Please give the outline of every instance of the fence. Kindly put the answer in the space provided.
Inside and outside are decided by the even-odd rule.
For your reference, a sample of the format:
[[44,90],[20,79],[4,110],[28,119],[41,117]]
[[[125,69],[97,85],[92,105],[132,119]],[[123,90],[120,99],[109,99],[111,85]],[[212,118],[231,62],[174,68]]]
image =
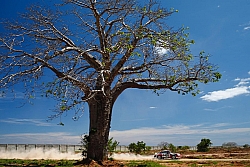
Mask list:
[[[60,152],[81,152],[82,148],[82,146],[80,145],[72,145],[54,144],[0,144],[0,152],[3,151],[15,151],[24,152],[29,151],[35,149],[42,149],[43,151],[47,151],[53,149],[54,149]],[[122,152],[126,152],[129,151],[127,146],[123,145],[118,145],[115,150],[118,151]],[[150,146],[151,148],[151,150],[159,150],[162,148],[158,146]],[[195,150],[197,149],[196,146],[192,146],[191,145],[190,150]]]
[[0,144],[0,151],[17,151],[22,152],[29,151],[35,149],[42,149],[43,151],[47,151],[53,149],[54,149],[60,152],[80,152],[81,150],[81,145],[70,145],[52,144]]

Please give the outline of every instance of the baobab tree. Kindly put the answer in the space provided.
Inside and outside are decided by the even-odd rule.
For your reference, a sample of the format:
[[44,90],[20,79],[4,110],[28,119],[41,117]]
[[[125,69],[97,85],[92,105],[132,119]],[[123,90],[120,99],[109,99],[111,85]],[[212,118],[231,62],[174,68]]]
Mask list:
[[194,40],[189,39],[186,27],[174,28],[167,24],[166,18],[178,11],[164,8],[158,2],[151,0],[141,2],[134,0],[65,0],[50,9],[42,5],[31,5],[25,13],[20,15],[20,19],[16,21],[7,21],[3,23],[8,33],[1,34],[0,41],[0,89],[6,91],[14,89],[15,85],[23,82],[26,98],[35,98],[35,93],[54,98],[59,101],[56,116],[73,109],[77,112],[82,110],[84,104],[88,104],[90,117],[87,157],[96,160],[103,160],[106,156],[106,148],[108,140],[113,106],[119,95],[128,88],[152,90],[157,93],[161,90],[175,91],[181,94],[189,94],[195,95],[199,92],[198,83],[217,82],[221,76],[215,65],[209,62],[209,56],[203,51],[196,55],[191,54],[190,45],[194,44]]

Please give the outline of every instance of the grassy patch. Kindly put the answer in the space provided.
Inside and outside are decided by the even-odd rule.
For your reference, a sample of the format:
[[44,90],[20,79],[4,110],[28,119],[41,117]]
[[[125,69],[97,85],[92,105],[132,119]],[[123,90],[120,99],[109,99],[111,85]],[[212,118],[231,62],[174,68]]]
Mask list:
[[154,161],[130,161],[127,165],[130,167],[166,167],[162,165],[161,165],[158,163]]
[[71,167],[69,166],[74,166],[74,163],[77,161],[71,160],[29,160],[13,159],[0,159],[0,167],[5,166],[66,166]]

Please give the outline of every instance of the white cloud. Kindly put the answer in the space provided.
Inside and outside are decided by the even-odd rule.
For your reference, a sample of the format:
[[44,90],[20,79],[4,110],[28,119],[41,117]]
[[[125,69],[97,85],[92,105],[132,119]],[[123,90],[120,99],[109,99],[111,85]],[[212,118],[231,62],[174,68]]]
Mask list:
[[246,30],[250,29],[250,26],[246,26],[248,27],[244,27],[244,30]]
[[202,99],[209,102],[213,101],[217,101],[230,98],[244,94],[248,94],[250,93],[249,88],[250,87],[245,86],[241,86],[239,87],[231,88],[223,90],[216,91],[210,92],[207,94],[201,97],[201,99]]
[[202,99],[209,102],[216,101],[218,101],[235,97],[241,95],[246,94],[250,94],[250,86],[248,86],[249,84],[250,78],[237,78],[233,80],[238,82],[233,88],[229,88],[224,90],[221,90],[210,92],[207,94],[201,97],[201,99]]
[[156,109],[158,107],[152,106],[148,108],[152,109]]
[[[124,130],[122,131],[114,130],[110,132],[110,136],[122,144],[127,145],[132,142],[143,141],[149,145],[156,145],[163,141],[166,141],[175,145],[196,145],[199,140],[205,137],[216,140],[216,138],[221,138],[214,142],[218,145],[226,141],[231,137],[235,137],[231,140],[236,141],[238,135],[249,135],[250,131],[250,127],[244,128],[246,127],[230,127],[233,125],[226,123],[218,123],[216,124],[211,124],[183,125],[170,125],[158,127],[146,127],[134,129]],[[247,136],[245,140],[248,140]]]
[[12,124],[28,124],[38,126],[53,126],[53,124],[43,121],[45,120],[39,119],[23,119],[11,118],[7,118],[9,119],[4,119],[0,120],[0,122]]
[[167,49],[163,48],[164,47],[155,47],[155,51],[160,55],[168,54],[167,53],[171,50]]

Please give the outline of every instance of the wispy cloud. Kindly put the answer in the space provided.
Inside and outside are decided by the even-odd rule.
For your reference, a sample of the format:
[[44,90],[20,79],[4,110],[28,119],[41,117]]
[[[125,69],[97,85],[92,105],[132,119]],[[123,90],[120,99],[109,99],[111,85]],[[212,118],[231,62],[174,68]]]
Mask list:
[[[249,84],[250,78],[246,78],[240,79],[242,78],[237,78],[234,80],[239,82],[236,86],[246,85]],[[249,73],[249,72],[248,71],[248,73]]]
[[218,101],[235,97],[241,95],[246,94],[250,94],[250,88],[249,84],[250,78],[246,78],[240,79],[242,78],[237,78],[233,81],[239,82],[232,88],[228,88],[228,89],[221,90],[210,92],[209,93],[201,97],[201,99],[209,102],[216,101]]
[[0,143],[15,144],[57,144],[79,144],[80,142],[80,135],[78,136],[74,135],[70,133],[64,132],[50,132],[46,133],[22,133],[6,134],[0,135]]
[[[126,145],[132,142],[143,141],[150,145],[156,145],[163,141],[167,141],[176,145],[196,145],[200,139],[206,137],[212,140],[216,140],[215,144],[219,145],[221,144],[231,137],[233,141],[237,141],[237,136],[242,135],[246,135],[246,136],[250,134],[250,127],[231,127],[234,125],[227,123],[218,123],[216,124],[208,124],[186,125],[166,125],[159,127],[146,127],[134,129],[120,131],[118,130],[114,130],[110,132],[110,136],[114,137],[119,142]],[[223,136],[222,140],[217,139],[222,137]]]
[[9,118],[7,119],[1,119],[0,122],[4,123],[15,124],[27,124],[37,126],[53,126],[53,124],[47,122],[41,119],[21,119],[13,118]]
[[231,106],[223,106],[225,107],[213,108],[207,108],[203,109],[206,111],[217,111],[227,108],[231,108]]
[[240,25],[238,26],[243,27],[243,30],[249,30],[250,28],[250,21],[248,22]]
[[152,109],[156,109],[158,107],[152,106],[148,108]]
[[[145,127],[126,130],[112,130],[110,133],[110,137],[114,137],[115,140],[119,141],[121,145],[127,145],[133,142],[144,141],[148,145],[156,145],[162,142],[162,141],[166,141],[175,145],[188,145],[193,146],[199,143],[201,138],[207,138],[211,139],[214,145],[220,145],[225,142],[229,141],[233,141],[239,144],[249,143],[250,127],[249,129],[250,122],[244,122],[245,128],[237,124],[231,124],[223,122],[222,123],[212,124],[208,124],[180,125],[165,125],[158,127]],[[15,144],[17,143],[22,144],[79,144],[81,139],[80,140],[80,135],[75,135],[70,132],[50,132],[46,133],[22,133],[4,134],[0,135],[0,143]]]

